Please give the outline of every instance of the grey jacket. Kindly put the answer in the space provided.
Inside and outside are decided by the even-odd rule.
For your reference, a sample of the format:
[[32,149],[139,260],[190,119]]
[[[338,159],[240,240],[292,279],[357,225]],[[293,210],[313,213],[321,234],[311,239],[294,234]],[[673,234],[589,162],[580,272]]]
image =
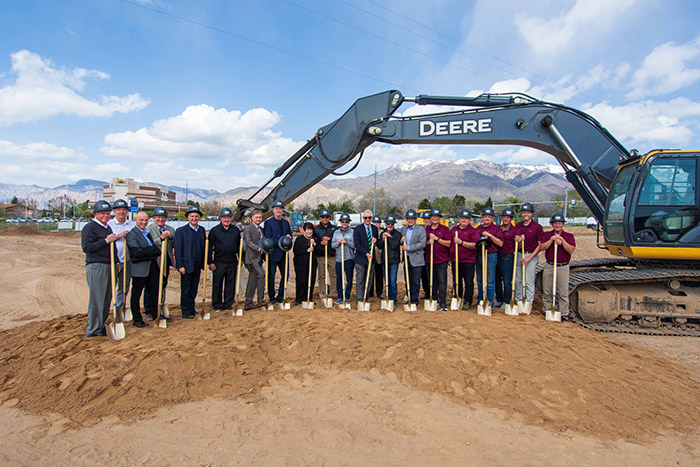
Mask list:
[[346,244],[342,246],[344,250],[344,257],[345,261],[354,260],[354,252],[355,248],[354,239],[354,228],[349,227],[344,231],[340,227],[334,232],[331,244],[332,248],[336,250],[336,262],[340,262],[343,258],[341,253],[339,240],[344,237]]
[[[258,264],[263,260],[264,254],[259,246],[259,242],[263,235],[259,233],[257,228],[254,223],[251,223],[243,229],[243,240],[245,241],[244,264]],[[262,227],[259,228],[262,232]]]
[[160,254],[160,249],[154,245],[149,246],[146,238],[138,227],[135,227],[128,232],[125,238],[127,247],[129,252],[127,258],[130,269],[130,273],[131,277],[148,277],[150,271],[151,263],[156,262]]
[[[425,226],[415,225],[413,233],[407,254],[408,257],[412,266],[421,266],[425,265],[425,256],[424,252],[427,238]],[[401,229],[401,236],[405,238],[408,226],[403,226]]]
[[[170,265],[174,267],[175,263],[174,256],[174,241],[175,229],[169,225],[165,224],[165,230],[170,231],[170,236],[168,240],[167,250],[167,254],[170,262]],[[162,241],[160,237],[161,233],[158,227],[155,223],[151,223],[147,226],[147,230],[150,234],[154,244],[160,250],[162,246]],[[160,268],[160,256],[157,263]]]

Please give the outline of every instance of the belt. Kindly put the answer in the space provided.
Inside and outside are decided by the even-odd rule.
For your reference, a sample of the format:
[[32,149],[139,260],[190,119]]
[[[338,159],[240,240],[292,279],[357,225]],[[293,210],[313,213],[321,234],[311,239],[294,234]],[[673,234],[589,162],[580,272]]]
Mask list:
[[[569,265],[569,262],[564,262],[566,263],[557,263],[557,266],[564,266]],[[554,265],[554,262],[547,261],[548,264],[550,265]]]
[[510,254],[499,255],[499,257],[509,257],[514,255],[514,253],[510,253]]

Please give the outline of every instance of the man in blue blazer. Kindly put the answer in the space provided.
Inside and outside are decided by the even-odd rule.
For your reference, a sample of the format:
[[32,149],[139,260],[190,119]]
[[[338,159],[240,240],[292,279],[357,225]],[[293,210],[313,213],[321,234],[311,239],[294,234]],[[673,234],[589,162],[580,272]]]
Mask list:
[[363,223],[354,228],[353,235],[354,244],[356,249],[355,254],[356,293],[357,301],[364,301],[367,294],[365,289],[366,275],[369,274],[369,284],[372,284],[374,280],[374,270],[370,261],[371,256],[370,253],[374,254],[374,250],[373,246],[376,242],[379,235],[377,227],[372,224],[372,212],[367,210],[362,213]]
[[[283,236],[292,237],[291,226],[288,220],[283,217],[284,205],[279,201],[274,201],[272,204],[273,217],[266,220],[264,224],[264,236],[273,240],[275,245],[273,252],[269,256],[269,262],[267,266],[269,267],[268,290],[271,305],[283,302],[284,298],[284,271],[287,266],[286,261],[286,254],[278,245],[279,239]],[[278,269],[281,275],[280,286],[276,295],[275,293],[275,276]]]
[[201,273],[205,264],[204,254],[206,235],[205,228],[198,225],[202,214],[198,207],[192,206],[187,209],[188,224],[177,229],[174,238],[174,248],[176,267],[181,275],[181,303],[182,318],[191,319],[196,316],[195,303]]

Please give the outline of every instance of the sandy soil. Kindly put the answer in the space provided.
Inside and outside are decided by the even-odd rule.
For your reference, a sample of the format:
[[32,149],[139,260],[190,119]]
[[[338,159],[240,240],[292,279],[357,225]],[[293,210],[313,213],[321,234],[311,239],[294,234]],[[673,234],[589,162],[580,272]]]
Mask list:
[[[534,316],[484,318],[472,312],[427,313],[334,311],[293,309],[288,312],[253,311],[236,318],[215,313],[209,322],[179,320],[177,280],[173,274],[167,298],[176,320],[166,329],[128,327],[126,340],[84,339],[86,288],[78,235],[12,231],[0,235],[0,362],[0,462],[8,464],[130,464],[330,464],[353,465],[376,463],[395,465],[456,464],[534,465],[543,463],[613,465],[696,465],[700,456],[697,410],[700,405],[700,353],[696,339],[603,335],[567,323],[554,327]],[[607,255],[595,247],[595,234],[581,230],[576,258]]]

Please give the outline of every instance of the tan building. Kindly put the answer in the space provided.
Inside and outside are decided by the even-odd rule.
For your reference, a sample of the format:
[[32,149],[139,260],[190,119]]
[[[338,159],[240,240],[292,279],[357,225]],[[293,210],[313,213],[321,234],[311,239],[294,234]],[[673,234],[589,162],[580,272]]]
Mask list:
[[131,179],[126,179],[114,178],[109,185],[104,185],[103,190],[103,199],[111,203],[118,199],[122,199],[130,203],[132,198],[139,203],[140,209],[145,210],[152,210],[156,207],[161,206],[167,209],[170,215],[175,216],[178,210],[178,204],[176,200],[176,192],[158,186],[145,183],[139,183]]

